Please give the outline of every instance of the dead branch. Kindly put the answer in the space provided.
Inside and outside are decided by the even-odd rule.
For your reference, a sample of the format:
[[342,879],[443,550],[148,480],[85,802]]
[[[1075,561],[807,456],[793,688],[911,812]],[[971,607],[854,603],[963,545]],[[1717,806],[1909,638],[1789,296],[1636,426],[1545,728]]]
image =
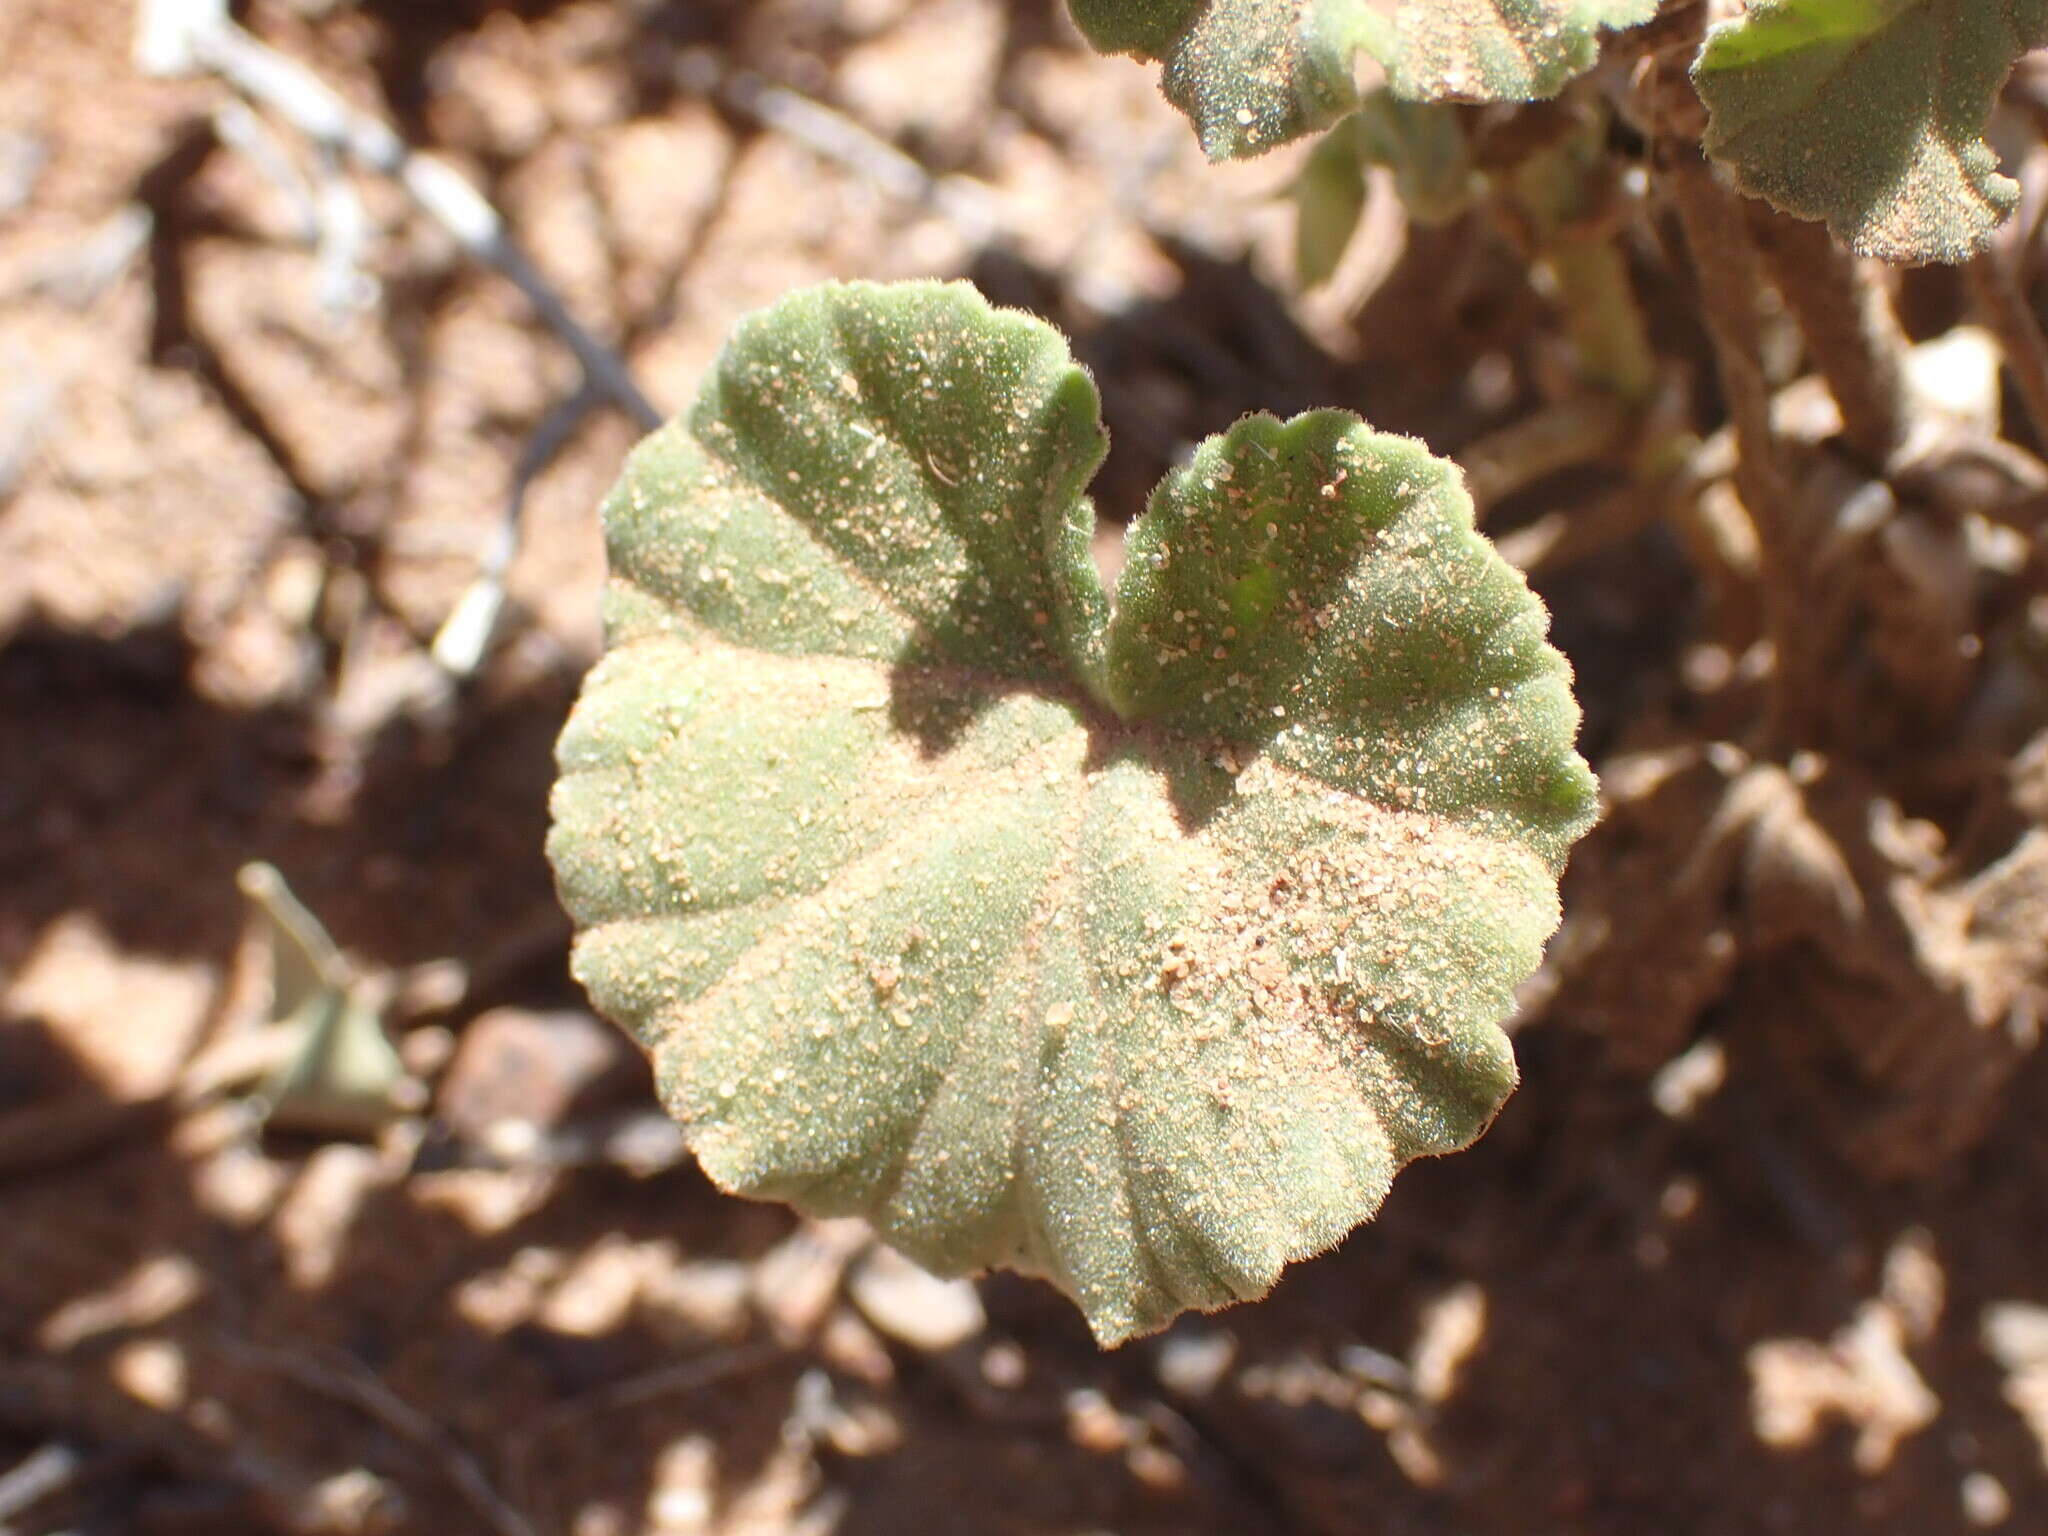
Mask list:
[[1995,245],[1968,262],[1965,271],[1973,299],[1982,319],[1997,337],[2005,356],[2005,362],[2040,445],[2048,445],[2048,342],[2020,284]]
[[502,217],[462,175],[440,160],[412,151],[388,125],[352,107],[308,69],[256,39],[229,18],[223,0],[142,0],[136,55],[144,71],[159,74],[213,73],[250,101],[269,110],[322,148],[393,180],[469,253],[517,285],[544,323],[572,350],[590,383],[650,431],[661,423],[661,415],[634,381],[622,359],[581,324],[509,234]]
[[221,1336],[214,1341],[220,1352],[240,1365],[288,1380],[310,1391],[358,1409],[402,1439],[433,1456],[450,1483],[498,1536],[539,1536],[534,1524],[497,1492],[474,1457],[442,1425],[397,1395],[371,1370],[352,1358],[338,1355],[325,1359]]

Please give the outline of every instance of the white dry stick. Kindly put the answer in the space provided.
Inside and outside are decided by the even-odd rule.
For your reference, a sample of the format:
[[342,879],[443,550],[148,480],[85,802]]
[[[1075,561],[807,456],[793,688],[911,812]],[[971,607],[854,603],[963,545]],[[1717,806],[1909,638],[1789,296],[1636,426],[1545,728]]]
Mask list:
[[236,98],[221,101],[214,109],[212,119],[215,138],[244,157],[288,202],[297,240],[311,247],[320,240],[320,215],[313,189],[278,139],[246,103]]
[[315,250],[319,265],[318,291],[323,310],[335,317],[369,310],[377,298],[377,282],[365,269],[361,258],[370,234],[370,221],[353,183],[347,178],[339,153],[325,145],[317,150],[316,183],[308,180],[264,121],[241,99],[221,101],[213,113],[214,131],[221,142],[244,156],[287,199],[299,241]]
[[509,235],[499,214],[461,174],[437,159],[411,151],[389,126],[354,109],[307,68],[261,43],[229,18],[224,0],[141,0],[135,58],[143,71],[159,75],[212,72],[322,146],[394,180],[468,251],[517,285],[546,324],[573,350],[589,381],[651,431],[662,418],[630,376],[623,362],[579,323]]
[[225,0],[141,0],[134,56],[142,71],[156,75],[217,74],[249,101],[266,108],[312,140],[320,156],[319,185],[310,194],[296,175],[285,179],[305,203],[321,258],[323,300],[332,311],[358,307],[367,280],[358,259],[367,228],[361,205],[339,170],[346,159],[393,179],[468,252],[519,286],[542,321],[570,347],[584,373],[585,387],[544,418],[515,471],[506,517],[482,557],[482,570],[445,621],[432,646],[433,659],[452,679],[467,679],[480,665],[505,605],[505,575],[516,552],[526,490],[599,398],[611,399],[648,432],[663,419],[617,355],[579,323],[509,234],[501,216],[461,174],[442,162],[411,150],[387,125],[353,108],[308,69],[260,42],[231,20]]
[[334,1401],[354,1407],[402,1440],[434,1456],[452,1487],[497,1536],[539,1536],[535,1524],[497,1492],[478,1461],[449,1428],[396,1394],[374,1371],[354,1357],[335,1350],[324,1357],[257,1344],[222,1334],[213,1341],[219,1354],[241,1366],[283,1378]]
[[[938,175],[855,119],[798,91],[743,70],[724,80],[718,89],[727,105],[862,177],[897,200],[930,209],[945,218],[972,248],[1013,246],[1017,230],[988,184],[961,174]],[[1178,127],[1158,136],[1122,165],[1114,191],[1082,229],[1073,248],[1086,253],[1113,230],[1125,211],[1137,207],[1145,189],[1176,153],[1183,132]],[[1124,313],[1139,297],[1125,280],[1112,276],[1100,262],[1076,259],[1068,276],[1071,293],[1084,307],[1105,315]]]
[[[727,105],[869,181],[892,198],[937,212],[972,248],[1012,246],[1016,232],[996,196],[985,183],[959,174],[938,175],[852,117],[799,92],[744,70],[724,80],[718,89]],[[1075,249],[1086,252],[1107,234],[1124,209],[1135,207],[1146,185],[1169,161],[1181,135],[1178,128],[1156,139],[1151,150],[1133,156],[1119,177],[1115,192],[1083,229]],[[1105,315],[1125,312],[1139,297],[1124,280],[1111,276],[1099,262],[1076,260],[1068,277],[1074,297],[1088,308]]]
[[[46,1444],[0,1476],[0,1522],[8,1522],[72,1483],[86,1464],[81,1452],[60,1441]],[[0,1524],[0,1532],[13,1532],[15,1526]]]
[[332,148],[322,147],[319,156],[316,208],[316,248],[319,261],[321,303],[332,317],[368,311],[377,301],[379,286],[361,260],[371,232],[370,219],[354,184],[347,177],[338,154]]
[[987,188],[967,177],[934,175],[912,158],[853,119],[787,87],[773,84],[749,72],[740,72],[725,82],[723,93],[730,106],[862,176],[899,200],[932,208],[953,224],[970,245],[980,247],[1003,235],[1001,214]]
[[507,598],[506,578],[517,549],[526,496],[535,478],[545,469],[599,399],[593,387],[589,386],[559,403],[540,421],[515,468],[504,518],[485,549],[479,574],[464,592],[437,633],[430,650],[434,660],[448,676],[459,679],[472,676],[479,667],[493,637]]
[[194,41],[202,32],[229,24],[228,0],[141,0],[133,57],[137,67],[147,74],[165,76],[193,73],[202,68]]

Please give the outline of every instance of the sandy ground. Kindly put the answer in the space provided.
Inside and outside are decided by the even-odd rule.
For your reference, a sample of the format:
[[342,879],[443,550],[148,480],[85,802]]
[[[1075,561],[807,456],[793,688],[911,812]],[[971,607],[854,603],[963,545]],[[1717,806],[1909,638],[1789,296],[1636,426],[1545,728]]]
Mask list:
[[[943,1286],[893,1264],[855,1228],[720,1197],[672,1143],[639,1063],[581,1009],[541,848],[553,738],[598,641],[596,504],[637,431],[617,410],[585,415],[526,498],[508,622],[478,677],[451,693],[424,654],[501,527],[520,455],[578,378],[522,297],[376,179],[352,180],[369,230],[339,308],[303,235],[309,154],[286,130],[234,118],[216,81],[142,79],[129,62],[126,0],[0,0],[0,1216],[0,1530],[105,1532],[880,1533],[1679,1533],[2048,1530],[2048,1078],[2039,1059],[2010,1061],[1929,1109],[1896,1083],[1855,1079],[1827,1049],[1759,1044],[1788,996],[1823,1014],[1850,966],[1783,945],[1730,971],[1708,963],[1747,933],[1709,893],[1627,963],[1578,934],[1520,1034],[1525,1086],[1475,1151],[1406,1172],[1379,1220],[1251,1305],[1103,1356],[1063,1300],[1014,1276]],[[1449,452],[1527,411],[1547,387],[1549,309],[1514,252],[1472,224],[1414,232],[1379,211],[1332,288],[1303,298],[1288,283],[1290,156],[1211,170],[1140,65],[1089,56],[1050,0],[771,0],[715,4],[257,1],[247,24],[480,184],[573,310],[616,346],[661,410],[679,409],[737,314],[822,276],[964,275],[1061,323],[1102,384],[1114,447],[1096,496],[1122,518],[1189,442],[1250,410],[1342,403]],[[1702,832],[1698,751],[1744,702],[1711,680],[1702,595],[1674,537],[1648,520],[1586,559],[1536,573],[1586,693],[1588,756],[1696,749],[1671,785],[1626,801],[1574,871],[1567,911],[1618,912]],[[429,1098],[368,1141],[260,1134],[230,1067],[263,1003],[235,871],[271,860],[366,975],[391,981],[403,1053]],[[951,190],[925,203],[745,110],[758,80],[824,103]],[[1879,746],[1855,768],[1953,836],[2003,851],[2024,826]],[[1680,279],[1644,257],[1645,298],[1681,368],[1705,355]],[[1497,512],[1508,531],[1610,497],[1612,481],[1568,474]],[[1921,335],[1956,319],[1955,285],[1928,274],[1902,295]],[[1672,1001],[1710,971],[1711,1008]]]

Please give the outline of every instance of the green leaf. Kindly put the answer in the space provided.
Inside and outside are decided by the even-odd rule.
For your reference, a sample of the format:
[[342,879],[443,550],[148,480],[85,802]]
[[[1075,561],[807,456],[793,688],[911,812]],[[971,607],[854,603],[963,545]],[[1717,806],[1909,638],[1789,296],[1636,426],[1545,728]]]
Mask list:
[[1375,55],[1386,65],[1395,94],[1415,100],[1522,101],[1551,97],[1597,61],[1600,31],[1640,25],[1655,16],[1658,0],[1393,0],[1395,38],[1391,48]]
[[1385,29],[1385,22],[1358,0],[1070,0],[1070,9],[1083,34],[1099,51],[1125,53],[1162,63],[1162,90],[1193,121],[1206,153],[1215,161],[1256,155],[1331,124],[1357,105],[1351,62],[1355,51]]
[[1578,713],[1538,601],[1477,534],[1455,469],[1340,412],[1244,420],[1166,481],[1134,528],[1113,615],[1088,551],[1095,516],[1083,490],[1105,451],[1094,389],[1052,329],[952,284],[808,289],[741,323],[690,414],[642,444],[607,505],[610,643],[561,738],[549,854],[578,931],[574,968],[598,1005],[650,1048],[663,1095],[710,1175],[729,1190],[872,1219],[883,1237],[941,1275],[1007,1265],[1050,1277],[1076,1299],[1106,1343],[1267,1290],[1285,1262],[1326,1248],[1375,1209],[1400,1164],[1476,1137],[1515,1080],[1502,1019],[1556,921],[1556,873],[1593,814],[1594,784],[1571,746]]
[[1475,193],[1474,164],[1460,109],[1442,102],[1405,101],[1382,89],[1367,93],[1354,120],[1355,135],[1364,159],[1392,170],[1404,207],[1417,222],[1434,225],[1450,222],[1471,206]]
[[1369,165],[1388,167],[1408,217],[1421,224],[1445,224],[1471,206],[1476,188],[1474,164],[1458,108],[1443,103],[1402,101],[1383,88],[1367,93],[1358,109],[1317,142],[1292,190],[1296,211],[1296,271],[1301,288],[1312,288],[1330,279],[1354,236],[1366,205]]
[[1082,32],[1096,49],[1160,61],[1164,94],[1192,119],[1207,153],[1218,160],[1254,155],[1329,125],[1358,105],[1352,58],[1361,49],[1385,66],[1395,94],[1412,100],[1523,101],[1551,95],[1597,59],[1599,29],[1639,24],[1655,14],[1655,0],[1147,0],[1070,0],[1070,9]]
[[407,1075],[383,1025],[382,1011],[317,918],[296,898],[275,866],[253,861],[238,870],[237,882],[263,937],[270,961],[270,1020],[293,1035],[293,1048],[256,1094],[264,1123],[277,1130],[317,1135],[369,1137],[399,1114],[397,1094]]
[[1731,169],[1742,189],[1800,217],[1826,221],[1835,235],[1859,253],[1897,262],[1961,261],[1980,249],[2017,201],[2018,185],[1997,172],[1997,159],[1980,137],[2000,86],[2022,52],[2048,41],[2048,0],[1757,0],[1743,16],[1712,28],[1692,73],[1711,117],[1704,148]]
[[1322,285],[1334,274],[1352,240],[1365,210],[1368,190],[1367,163],[1355,134],[1347,131],[1356,118],[1350,118],[1316,144],[1292,190],[1296,216],[1295,262],[1297,283],[1304,291]]

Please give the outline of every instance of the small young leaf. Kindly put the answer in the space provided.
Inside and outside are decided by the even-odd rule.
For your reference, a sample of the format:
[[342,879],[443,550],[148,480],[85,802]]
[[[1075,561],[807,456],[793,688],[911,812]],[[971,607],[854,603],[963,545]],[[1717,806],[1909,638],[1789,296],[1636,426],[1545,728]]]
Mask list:
[[2048,41],[2048,0],[1757,0],[1744,15],[1712,28],[1692,73],[1711,118],[1704,145],[1709,155],[1729,166],[1743,189],[1799,217],[1822,220],[1855,252],[1896,262],[1961,261],[1981,248],[2018,199],[2018,185],[1997,172],[1997,160],[1981,136],[1999,87],[2022,52]]
[[1329,125],[1357,105],[1351,62],[1355,51],[1387,31],[1387,23],[1360,0],[1069,0],[1074,19],[1094,48],[1162,62],[1163,93],[1192,120],[1207,154],[1216,161],[1256,155]]
[[872,1219],[882,1236],[940,1275],[1008,1265],[1052,1277],[1108,1343],[1268,1289],[1285,1262],[1325,1248],[1374,1211],[1401,1163],[1470,1142],[1515,1081],[1501,1020],[1556,920],[1556,873],[1593,814],[1594,784],[1570,745],[1578,716],[1540,604],[1475,531],[1456,469],[1339,411],[1241,421],[1163,485],[1133,531],[1113,613],[1092,564],[1086,483],[1104,453],[1095,392],[1055,331],[953,284],[813,288],[741,324],[690,414],[641,445],[607,506],[610,642],[562,736],[549,853],[578,934],[574,969],[600,1007],[650,1048],[663,1095],[710,1175],[729,1190]]
[[371,1136],[399,1113],[396,1095],[407,1074],[384,1028],[381,1010],[317,918],[296,898],[275,866],[255,861],[238,871],[237,882],[263,935],[270,959],[270,1018],[295,1034],[293,1049],[255,1096],[265,1124],[277,1130],[318,1135]]
[[1637,25],[1655,14],[1657,0],[1205,0],[1070,0],[1070,12],[1094,48],[1161,61],[1164,94],[1192,119],[1207,154],[1218,160],[1255,155],[1331,124],[1358,104],[1351,61],[1361,49],[1384,65],[1396,95],[1414,100],[1508,101],[1550,96],[1596,61],[1600,28]]
[[1350,245],[1367,205],[1367,161],[1355,134],[1349,131],[1354,119],[1348,119],[1316,144],[1292,190],[1296,219],[1295,260],[1297,284],[1306,291],[1329,281]]
[[1392,170],[1403,205],[1412,219],[1428,225],[1448,223],[1470,207],[1475,197],[1474,163],[1460,108],[1443,102],[1402,100],[1384,88],[1367,93],[1352,123],[1363,158]]
[[1425,226],[1448,223],[1472,205],[1478,185],[1459,107],[1443,103],[1401,101],[1383,87],[1366,93],[1357,111],[1339,123],[1315,145],[1292,191],[1296,210],[1296,273],[1301,288],[1312,288],[1330,279],[1351,243],[1366,206],[1369,187],[1366,168],[1377,165],[1388,168],[1408,218]]

